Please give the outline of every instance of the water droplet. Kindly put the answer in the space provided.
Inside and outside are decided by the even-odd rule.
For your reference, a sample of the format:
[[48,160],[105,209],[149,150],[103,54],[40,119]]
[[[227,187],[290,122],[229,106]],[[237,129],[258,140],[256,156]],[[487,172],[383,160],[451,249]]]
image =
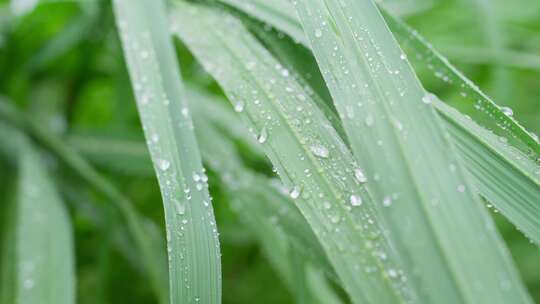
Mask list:
[[23,287],[26,289],[30,289],[33,288],[34,284],[33,280],[31,279],[25,279],[23,283]]
[[350,198],[350,204],[353,206],[358,206],[362,205],[363,202],[362,201],[361,197],[357,195],[351,195]]
[[389,277],[394,278],[396,278],[398,276],[398,272],[397,271],[393,269],[389,269],[388,272]]
[[462,193],[465,192],[466,187],[464,185],[460,184],[459,186],[458,184],[457,191]]
[[168,160],[164,159],[159,159],[158,161],[158,165],[159,169],[162,169],[160,170],[165,171],[169,169],[170,167],[170,162]]
[[391,206],[392,202],[392,198],[389,196],[385,196],[383,199],[383,206],[387,207]]
[[289,195],[292,199],[296,199],[300,196],[301,192],[301,188],[297,186],[294,186],[291,190],[289,194]]
[[501,111],[506,115],[509,116],[513,116],[513,110],[509,107],[501,107]]
[[365,122],[366,126],[370,127],[373,126],[374,122],[374,117],[370,114],[365,118]]
[[174,200],[175,208],[176,213],[179,215],[184,215],[185,213],[185,205],[177,200]]
[[187,107],[183,107],[181,110],[181,114],[185,117],[188,117],[189,113],[189,109]]
[[310,149],[314,155],[315,155],[322,158],[328,158],[329,156],[329,150],[325,147],[321,145],[317,144],[310,147]]
[[266,127],[263,127],[257,139],[258,142],[262,144],[265,143],[268,137],[268,133]]
[[315,37],[319,38],[322,37],[322,31],[320,29],[316,29],[314,33]]
[[242,102],[237,102],[234,106],[234,110],[237,112],[242,112],[244,109],[244,103]]
[[361,169],[358,168],[354,170],[355,177],[360,183],[364,183],[367,182],[367,178]]
[[423,103],[427,104],[431,104],[434,101],[438,99],[437,96],[431,93],[426,93],[426,95],[424,95],[422,99]]

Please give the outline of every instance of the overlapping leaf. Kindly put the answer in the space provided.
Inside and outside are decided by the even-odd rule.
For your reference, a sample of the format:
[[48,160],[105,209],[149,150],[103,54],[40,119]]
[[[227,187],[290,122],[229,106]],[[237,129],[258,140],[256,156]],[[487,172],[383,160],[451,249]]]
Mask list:
[[117,24],[120,31],[124,51],[145,135],[160,186],[164,206],[169,257],[169,270],[170,302],[175,303],[221,303],[221,282],[220,251],[217,230],[207,186],[207,179],[201,160],[181,82],[178,66],[168,28],[164,1],[132,1],[118,0],[114,1]]
[[392,302],[412,297],[405,281],[400,276],[399,258],[387,242],[372,202],[366,190],[362,187],[363,177],[344,144],[330,124],[305,91],[275,59],[232,17],[211,9],[179,2],[175,8],[172,17],[172,28],[183,40],[209,72],[214,76],[244,120],[253,131],[306,219],[315,232],[344,287],[355,302],[372,301]]

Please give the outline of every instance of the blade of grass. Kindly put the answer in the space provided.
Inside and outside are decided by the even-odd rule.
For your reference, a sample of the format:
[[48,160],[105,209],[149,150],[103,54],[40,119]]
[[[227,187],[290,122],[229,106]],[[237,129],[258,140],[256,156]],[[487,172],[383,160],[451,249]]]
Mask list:
[[[225,187],[225,191],[234,209],[249,229],[257,236],[262,248],[276,270],[288,285],[290,290],[299,299],[307,292],[311,303],[318,299],[320,293],[329,298],[336,298],[331,288],[325,285],[326,280],[320,271],[308,270],[306,265],[296,265],[301,275],[293,278],[294,272],[291,267],[291,255],[307,259],[318,265],[330,275],[335,276],[319,243],[307,224],[291,201],[266,178],[254,174],[244,167],[231,143],[217,129],[232,134],[236,139],[251,143],[253,137],[242,128],[230,109],[225,107],[220,100],[191,87],[187,91],[193,113],[196,134],[200,145],[202,155],[208,167],[216,173]],[[132,163],[150,163],[150,157],[144,147],[144,143],[101,136],[100,137],[73,135],[68,139],[82,154],[89,157],[92,161],[114,170],[129,171]],[[123,153],[124,161],[118,164],[114,163]],[[309,280],[303,284],[299,284],[301,280]],[[311,285],[318,286],[305,291]],[[265,157],[261,152],[257,157]],[[307,278],[302,277],[307,270]],[[318,303],[328,303],[323,300]]]
[[355,178],[356,166],[346,147],[330,124],[297,82],[290,78],[277,62],[242,26],[234,17],[212,9],[177,1],[172,15],[173,29],[184,41],[207,70],[216,78],[237,111],[257,136],[263,147],[302,213],[316,234],[344,287],[356,303],[372,301],[387,302],[399,302],[414,297],[409,290],[407,284],[399,275],[400,261],[383,234],[380,220],[373,209],[373,204],[365,188],[361,187],[362,178]]
[[75,274],[74,247],[70,220],[67,211],[55,189],[37,152],[23,135],[2,123],[1,136],[8,145],[6,138],[10,138],[12,144],[18,145],[13,149],[17,152],[19,176],[15,204],[12,210],[11,231],[13,235],[7,240],[12,242],[6,247],[11,249],[11,259],[3,261],[6,268],[11,268],[11,276],[3,278],[11,281],[12,290],[3,290],[7,294],[3,303],[75,303]]
[[[538,139],[525,130],[521,125],[510,116],[505,114],[502,109],[498,106],[472,82],[468,79],[443,56],[438,52],[416,31],[399,19],[393,16],[385,10],[380,10],[391,30],[416,69],[425,68],[433,71],[434,78],[442,86],[448,86],[460,92],[459,100],[450,104],[464,114],[468,115],[482,126],[502,136],[507,137],[512,144],[534,160],[539,163],[540,146]],[[310,45],[304,32],[299,30],[302,27],[298,18],[293,12],[292,4],[287,0],[275,0],[268,3],[264,6],[259,4],[260,0],[218,0],[221,2],[231,5],[252,15],[282,31],[309,49]],[[267,16],[272,13],[272,18]],[[271,6],[270,10],[266,6]],[[293,18],[297,22],[292,22]]]
[[131,79],[143,128],[162,194],[167,234],[167,244],[169,255],[169,268],[170,302],[175,303],[221,303],[221,270],[218,234],[206,182],[207,178],[202,163],[184,95],[176,58],[168,28],[167,18],[163,1],[136,1],[114,0],[114,10]]
[[5,121],[28,134],[43,146],[50,151],[68,167],[81,177],[84,181],[96,189],[108,198],[120,211],[123,216],[140,253],[142,257],[142,262],[150,278],[150,282],[155,293],[161,303],[166,303],[167,287],[165,280],[167,276],[165,272],[166,268],[165,261],[161,259],[161,248],[154,246],[153,242],[145,229],[144,220],[133,206],[133,203],[126,197],[113,185],[74,150],[68,146],[58,137],[50,133],[45,129],[29,117],[20,112],[6,101],[0,98],[0,117]]
[[294,3],[316,59],[330,91],[357,160],[372,181],[369,186],[381,212],[388,220],[390,236],[395,242],[398,250],[406,255],[405,270],[422,303],[477,303],[481,302],[500,303],[530,303],[530,298],[521,283],[511,259],[493,225],[472,189],[459,159],[439,117],[430,105],[431,99],[425,92],[374,3],[370,0],[353,1],[319,0],[313,1],[299,0]]
[[[475,108],[480,112],[468,112],[477,123],[485,122],[480,127],[473,123],[461,124],[457,121],[468,121],[465,115],[454,111],[437,101],[433,103],[440,115],[444,118],[457,146],[473,176],[473,181],[479,192],[487,198],[520,229],[530,238],[536,242],[540,242],[539,225],[535,219],[540,217],[535,202],[539,200],[540,182],[540,170],[538,162],[537,145],[533,136],[529,134],[511,118],[503,114],[501,110],[484,94],[427,43],[413,30],[397,19],[383,11],[382,11],[391,29],[395,32],[417,67],[424,67],[436,71],[441,71],[434,74],[437,80],[461,92],[458,103],[450,105],[457,106],[461,110],[468,105],[471,98],[476,101]],[[286,62],[294,61],[294,53],[280,52],[278,57],[288,69],[294,70],[295,66],[288,66]],[[480,164],[489,162],[496,163],[510,171],[502,173],[494,167],[484,165],[484,170],[478,171],[474,168]],[[492,140],[493,136],[484,128],[489,128],[499,135],[503,135],[499,141],[507,141],[511,139],[508,144],[498,144]],[[276,41],[272,48],[280,48],[286,41]],[[262,7],[252,6],[251,11]],[[468,142],[467,146],[462,145],[464,139]],[[497,183],[491,183],[492,180],[501,180]],[[476,142],[470,142],[471,138],[476,138]],[[529,187],[527,191],[520,191],[525,187]],[[508,177],[503,183],[502,176]],[[285,61],[282,56],[289,56]],[[315,61],[307,64],[316,65]],[[486,123],[486,112],[489,119]],[[528,157],[531,161],[522,160]],[[523,161],[528,164],[523,166]],[[276,26],[280,28],[279,22]]]
[[462,115],[456,110],[441,102],[435,102],[435,106],[447,124],[448,130],[452,137],[460,154],[466,162],[467,168],[479,193],[498,209],[528,237],[537,244],[540,244],[540,197],[540,167],[520,151],[509,145],[498,136],[477,125],[474,121]]
[[[280,276],[286,283],[298,303],[315,303],[316,297],[306,288],[305,264],[298,261],[302,259],[299,253],[294,251],[285,232],[277,220],[286,216],[282,213],[294,212],[289,210],[291,202],[283,197],[280,201],[271,200],[272,196],[267,192],[273,190],[265,178],[255,175],[244,168],[235,148],[215,128],[207,124],[206,120],[195,120],[195,125],[201,148],[202,154],[211,169],[219,175],[227,197],[231,203],[231,207],[236,211],[242,221],[256,236],[258,241],[269,260]],[[202,99],[194,99],[198,103]],[[282,203],[278,208],[278,203]],[[306,227],[305,221],[303,227]]]

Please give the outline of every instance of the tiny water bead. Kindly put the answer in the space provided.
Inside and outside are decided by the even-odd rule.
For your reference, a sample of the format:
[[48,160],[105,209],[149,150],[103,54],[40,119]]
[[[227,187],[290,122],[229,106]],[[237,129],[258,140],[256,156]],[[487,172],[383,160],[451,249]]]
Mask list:
[[374,122],[375,122],[374,117],[370,114],[365,118],[365,122],[366,126],[370,127],[373,126]]
[[316,29],[314,33],[315,37],[319,38],[322,37],[322,31],[320,29]]
[[422,98],[423,103],[428,104],[430,104],[437,100],[438,98],[437,96],[431,93],[426,93]]
[[241,102],[237,102],[234,106],[234,110],[239,113],[243,111],[245,106],[243,102],[239,101]]
[[367,178],[361,169],[358,168],[354,170],[355,178],[361,183],[365,183],[367,182]]
[[362,205],[363,202],[360,196],[354,194],[350,196],[350,204],[353,206],[358,206]]
[[165,171],[169,169],[171,164],[170,161],[169,161],[165,159],[159,159],[157,162],[159,169],[162,169],[160,170]]

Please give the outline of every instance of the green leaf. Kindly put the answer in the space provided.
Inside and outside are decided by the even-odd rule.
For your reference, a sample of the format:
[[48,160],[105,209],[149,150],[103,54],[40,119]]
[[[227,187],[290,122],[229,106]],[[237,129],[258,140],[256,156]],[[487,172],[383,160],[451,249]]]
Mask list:
[[395,242],[398,251],[405,254],[404,271],[422,303],[481,303],[529,303],[530,299],[522,285],[511,260],[490,219],[472,189],[459,159],[442,123],[431,105],[433,97],[425,92],[374,3],[370,0],[354,1],[319,0],[315,1],[300,0],[295,2],[298,14],[341,118],[355,156],[371,181],[369,187],[381,212],[389,224],[389,235]]
[[461,156],[465,161],[473,182],[479,193],[498,209],[528,237],[536,243],[540,243],[540,207],[536,202],[540,201],[540,167],[520,151],[510,145],[500,137],[479,126],[469,118],[465,117],[456,110],[441,102],[436,102],[435,105],[439,113],[443,118]]
[[[242,221],[256,236],[259,243],[272,265],[287,284],[298,301],[308,293],[309,303],[313,303],[323,293],[325,297],[332,298],[333,290],[326,283],[325,275],[304,263],[292,265],[294,256],[309,260],[323,269],[331,276],[336,277],[317,239],[302,216],[289,198],[275,187],[273,181],[254,173],[245,167],[231,142],[217,130],[230,134],[237,140],[250,144],[254,138],[248,134],[234,113],[217,98],[204,93],[198,89],[191,87],[187,91],[193,113],[195,129],[203,158],[208,167],[218,175],[234,211],[238,214]],[[76,146],[78,150],[94,162],[108,168],[122,172],[130,171],[133,163],[150,163],[150,159],[143,143],[104,136],[72,135],[69,142]],[[115,163],[122,153],[125,161]],[[258,151],[258,146],[251,146]],[[328,303],[322,300],[317,303]]]
[[328,121],[300,85],[281,66],[243,27],[238,20],[229,15],[204,7],[178,2],[172,14],[173,23],[172,28],[181,37],[197,58],[216,79],[223,89],[236,110],[255,134],[305,218],[315,232],[344,287],[356,302],[368,301],[393,302],[408,297],[407,283],[400,278],[397,271],[400,261],[387,241],[369,195],[362,185],[362,177],[354,172],[358,170],[348,150]]
[[45,303],[64,304],[75,303],[75,271],[74,248],[71,225],[68,213],[50,179],[39,155],[22,134],[6,125],[2,124],[1,136],[6,144],[10,140],[18,160],[18,181],[15,204],[6,213],[8,223],[13,226],[8,228],[5,247],[10,249],[4,252],[3,264],[3,278],[2,299],[3,303]]
[[156,246],[145,226],[143,217],[139,215],[132,202],[102,175],[97,171],[71,147],[65,144],[62,139],[49,132],[34,120],[20,112],[6,101],[0,98],[0,116],[4,121],[26,133],[30,134],[37,142],[51,152],[68,167],[82,178],[87,183],[103,194],[118,208],[122,215],[142,257],[142,262],[150,278],[150,283],[161,304],[165,302],[167,292],[165,259],[163,259],[161,254],[162,248]]
[[[385,19],[388,26],[408,56],[415,69],[427,69],[433,72],[431,80],[436,80],[439,85],[452,88],[460,93],[458,101],[452,101],[450,105],[459,109],[461,113],[468,115],[482,126],[508,139],[517,148],[537,162],[540,162],[540,144],[535,136],[526,131],[519,123],[509,116],[486,95],[474,83],[468,79],[443,56],[438,52],[416,31],[400,20],[381,8],[381,12]],[[279,29],[309,49],[310,44],[301,28],[300,20],[294,12],[291,3],[287,0],[277,0],[266,2],[262,5],[262,0],[219,0],[219,1],[233,6]],[[501,51],[496,53],[511,62],[516,61],[515,54]],[[538,61],[536,57],[519,55],[521,60],[536,66]],[[486,60],[493,56],[491,51],[484,55]],[[520,66],[526,63],[521,62]]]
[[147,143],[159,182],[164,205],[169,257],[169,270],[170,302],[175,303],[221,303],[221,272],[219,243],[217,230],[207,186],[207,179],[201,160],[181,82],[174,50],[168,29],[164,3],[160,1],[134,1],[116,0],[114,4],[117,23],[121,35],[123,47]]
[[[415,31],[399,20],[382,10],[383,15],[400,42],[417,68],[425,68],[433,71],[433,78],[443,86],[448,86],[459,92],[457,99],[450,104],[464,113],[454,111],[440,102],[434,104],[446,123],[462,157],[473,178],[476,188],[485,197],[533,241],[540,242],[539,225],[537,219],[540,215],[535,203],[540,199],[540,171],[538,148],[535,138],[521,127],[515,120],[508,116],[471,82],[434,49]],[[294,53],[280,52],[280,60],[291,69],[295,67],[284,63],[294,61]],[[281,9],[284,16],[288,16],[287,3],[279,0],[272,2],[276,9]],[[264,10],[265,6],[251,5],[249,11]],[[288,42],[275,40],[273,50]],[[279,22],[273,25],[283,30],[287,29]],[[483,52],[482,56],[489,58],[489,53]],[[316,65],[315,62],[306,62],[307,65]],[[255,16],[265,16],[264,11]],[[465,114],[470,116],[474,121],[470,121]],[[289,57],[285,61],[282,57]],[[499,136],[499,140],[492,140]],[[493,179],[500,182],[493,183]],[[463,145],[464,140],[468,145]]]

